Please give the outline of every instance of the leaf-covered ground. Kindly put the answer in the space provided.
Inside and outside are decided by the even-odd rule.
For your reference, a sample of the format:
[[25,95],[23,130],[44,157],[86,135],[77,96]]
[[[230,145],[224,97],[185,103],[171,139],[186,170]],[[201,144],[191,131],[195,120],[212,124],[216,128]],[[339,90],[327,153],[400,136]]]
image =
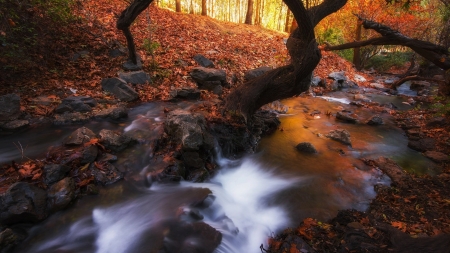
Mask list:
[[[0,94],[16,93],[22,97],[22,110],[34,116],[50,114],[59,101],[74,92],[78,95],[87,95],[96,98],[110,98],[108,94],[102,91],[100,83],[102,78],[115,77],[121,69],[122,63],[126,61],[126,56],[113,57],[109,56],[112,49],[119,49],[126,53],[126,44],[124,36],[115,27],[116,18],[126,6],[124,1],[86,1],[74,7],[74,14],[78,21],[56,26],[49,18],[36,19],[35,22],[40,22],[39,37],[36,43],[26,56],[15,57],[10,56],[0,59],[8,68],[0,77]],[[150,85],[140,85],[135,88],[139,91],[141,101],[160,100],[167,99],[170,90],[182,87],[196,87],[189,75],[190,69],[197,66],[192,56],[202,54],[214,62],[217,68],[225,69],[232,88],[242,83],[244,71],[262,66],[278,67],[285,64],[289,59],[284,41],[289,35],[254,26],[218,21],[208,17],[173,12],[152,6],[138,17],[131,27],[137,46],[137,50],[144,62],[144,70],[151,75],[154,82]],[[333,71],[345,71],[350,78],[355,72],[350,63],[329,52],[323,52],[323,59],[314,74],[324,77]],[[39,95],[46,96],[55,102],[52,106],[34,105],[31,100]],[[204,93],[204,99],[215,96],[211,94]],[[20,47],[22,42],[19,38],[15,43]],[[225,89],[224,97],[230,90]]]

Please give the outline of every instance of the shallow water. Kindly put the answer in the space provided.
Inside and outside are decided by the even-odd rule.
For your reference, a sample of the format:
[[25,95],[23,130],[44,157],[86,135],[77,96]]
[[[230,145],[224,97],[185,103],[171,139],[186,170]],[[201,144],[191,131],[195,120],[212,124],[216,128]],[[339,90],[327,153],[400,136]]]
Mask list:
[[[388,184],[389,180],[378,171],[365,166],[360,158],[390,157],[408,170],[420,173],[430,173],[432,164],[418,153],[407,148],[407,140],[402,131],[394,126],[389,115],[382,115],[386,124],[379,126],[370,126],[363,124],[347,124],[326,116],[325,112],[335,112],[344,109],[353,110],[363,122],[372,115],[371,111],[348,105],[347,101],[352,100],[352,95],[345,93],[335,93],[338,100],[307,97],[299,97],[283,101],[289,108],[288,114],[281,117],[281,128],[272,135],[262,139],[257,153],[236,161],[217,158],[220,168],[218,174],[208,182],[198,184],[183,182],[179,185],[157,184],[147,187],[143,183],[146,172],[153,166],[148,143],[143,142],[121,155],[118,162],[125,163],[132,170],[123,181],[103,189],[98,196],[87,196],[78,201],[70,209],[57,213],[31,230],[31,236],[17,252],[155,252],[163,246],[170,249],[172,241],[166,237],[173,225],[196,221],[189,214],[193,212],[202,215],[202,220],[222,233],[224,239],[215,252],[260,252],[259,246],[267,241],[267,237],[289,226],[296,226],[303,218],[310,217],[326,220],[336,215],[338,210],[347,208],[366,209],[371,199],[375,197],[373,184]],[[99,129],[104,128],[128,131],[142,131],[151,139],[155,130],[162,125],[164,104],[148,104],[132,109],[129,121],[118,123],[90,123],[88,127]],[[345,128],[351,133],[352,147],[324,138],[331,129]],[[298,142],[312,142],[319,154],[301,154],[294,149]],[[61,135],[51,137],[50,145],[62,142],[62,138],[70,132],[71,128],[61,130]],[[212,203],[208,208],[192,205],[209,194]],[[200,239],[192,236],[183,241],[183,245],[196,245]],[[402,104],[393,97],[385,98],[380,95],[369,94],[374,100],[383,99]]]

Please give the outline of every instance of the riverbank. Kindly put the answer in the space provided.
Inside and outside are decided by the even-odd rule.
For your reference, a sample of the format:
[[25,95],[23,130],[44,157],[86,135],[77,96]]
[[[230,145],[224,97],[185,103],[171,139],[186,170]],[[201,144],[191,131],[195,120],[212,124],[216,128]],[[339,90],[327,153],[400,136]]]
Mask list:
[[[198,115],[191,117],[192,128],[201,129],[207,124],[225,124],[228,119],[224,119],[218,110],[222,99],[232,89],[243,82],[246,70],[264,66],[275,67],[287,61],[283,40],[287,35],[265,30],[250,26],[223,23],[207,18],[174,13],[152,7],[151,14],[154,20],[152,37],[158,45],[152,58],[142,42],[139,48],[144,61],[144,71],[152,77],[152,83],[132,85],[139,97],[138,102],[123,102],[101,88],[100,82],[104,78],[116,76],[125,58],[116,42],[124,45],[124,39],[119,36],[114,26],[104,20],[96,20],[92,28],[85,25],[65,27],[64,34],[70,34],[71,27],[77,33],[71,47],[53,51],[59,54],[49,65],[24,75],[24,70],[9,73],[1,77],[0,94],[16,94],[20,99],[20,111],[17,115],[17,120],[29,121],[28,129],[43,123],[53,123],[64,115],[56,110],[67,97],[87,96],[98,102],[90,105],[92,111],[77,113],[81,118],[79,123],[98,118],[120,124],[129,109],[143,102],[173,100],[172,92],[185,88],[198,89],[197,84],[190,76],[190,71],[199,65],[192,57],[202,53],[215,63],[217,68],[225,70],[228,86],[224,86],[221,95],[205,89],[197,92],[194,100],[202,100],[189,111]],[[440,174],[433,176],[404,175],[409,179],[394,182],[393,187],[377,187],[377,196],[367,212],[343,211],[332,221],[318,221],[308,218],[298,228],[289,230],[272,240],[272,251],[296,248],[305,240],[316,252],[338,252],[342,251],[371,252],[382,252],[394,248],[397,253],[404,243],[411,244],[406,234],[434,241],[433,235],[449,234],[449,168],[447,159],[450,152],[448,142],[449,131],[448,116],[438,109],[423,110],[427,105],[425,101],[419,109],[420,100],[407,105],[415,110],[400,112],[371,103],[357,102],[354,106],[366,106],[393,114],[410,139],[411,145],[441,165]],[[56,182],[52,179],[43,184],[50,173],[43,172],[44,166],[48,167],[48,171],[59,170],[47,165],[50,159],[58,166],[64,163],[73,165],[71,175],[75,182],[58,177],[62,182],[54,191],[61,194],[68,188],[86,194],[95,194],[96,188],[121,179],[120,174],[112,167],[114,154],[109,151],[140,141],[142,137],[131,140],[111,132],[90,134],[81,129],[75,136],[82,137],[71,149],[71,153],[65,153],[68,148],[57,150],[46,157],[46,162],[27,158],[26,148],[16,147],[23,152],[22,161],[8,162],[0,171],[0,189],[3,194],[15,183],[26,183],[41,190],[36,190],[41,195]],[[154,180],[181,181],[181,167],[173,166],[176,160],[182,160],[199,173],[186,174],[185,180],[201,181],[207,178],[206,174],[213,174],[216,165],[212,163],[209,157],[192,150],[192,146],[198,145],[201,150],[212,151],[213,145],[210,138],[203,137],[201,144],[185,143],[186,147],[179,146],[180,140],[157,139],[148,146],[159,146],[162,164],[160,170],[148,176]],[[379,83],[378,88],[390,92],[382,83],[375,82],[376,77],[353,69],[350,63],[329,52],[323,52],[323,58],[314,73],[316,78],[310,92],[315,95],[324,95],[328,91],[357,85],[356,94],[364,100],[364,88]],[[241,141],[248,131],[263,132],[264,124],[257,123],[257,128],[249,129],[241,122],[228,123],[215,129],[225,138],[241,133],[234,140]],[[24,238],[22,233],[15,240],[6,226],[0,226],[2,242],[13,245]],[[145,27],[147,20],[141,17],[134,27],[138,41],[144,41],[150,34],[139,32],[139,26]],[[53,211],[70,206],[76,195],[70,195],[60,203],[53,203],[50,207]],[[397,168],[386,161],[366,160],[367,165],[379,168]],[[99,17],[108,17],[112,15],[106,8],[88,9]],[[283,126],[277,129],[276,120],[267,120],[270,127],[264,130],[283,131]],[[238,145],[241,152],[253,152],[254,146]],[[105,179],[104,183],[93,174],[80,175],[87,169],[98,172],[97,177]],[[98,113],[111,109],[111,117],[97,117]],[[38,211],[32,222],[46,218]],[[322,116],[335,117],[337,112],[322,112]],[[162,108],[163,115],[173,113],[172,108]],[[117,147],[112,140],[128,140]],[[62,124],[73,124],[68,116],[68,120],[56,121]],[[227,149],[230,155],[235,155],[236,151],[232,146]],[[247,143],[258,144],[259,135]],[[160,130],[161,135],[179,130]],[[200,36],[191,36],[187,31],[195,31]],[[101,176],[105,172],[114,171],[106,178]],[[119,55],[113,57],[110,53],[114,51]],[[179,30],[180,24],[188,28]],[[87,29],[92,29],[90,33],[82,33]],[[392,225],[396,230],[382,224]],[[2,134],[10,132],[4,128]],[[104,155],[109,158],[98,160]],[[53,199],[58,200],[54,193]]]

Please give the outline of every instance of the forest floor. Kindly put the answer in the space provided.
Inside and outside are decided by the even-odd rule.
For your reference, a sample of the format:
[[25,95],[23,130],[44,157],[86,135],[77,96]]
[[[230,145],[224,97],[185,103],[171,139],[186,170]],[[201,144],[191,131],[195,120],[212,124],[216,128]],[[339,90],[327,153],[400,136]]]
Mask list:
[[[124,51],[125,38],[115,27],[116,16],[125,8],[126,1],[112,1],[101,0],[84,2],[75,9],[75,15],[83,18],[78,21],[55,27],[50,20],[42,20],[41,27],[48,27],[48,30],[38,30],[40,37],[33,49],[27,52],[25,58],[15,55],[0,58],[0,63],[4,68],[0,77],[0,95],[14,93],[20,95],[22,112],[36,118],[51,116],[59,102],[69,95],[85,95],[100,99],[111,99],[111,95],[102,91],[100,81],[104,78],[116,76],[127,56],[111,57],[110,53],[114,48]],[[143,68],[152,78],[152,84],[135,86],[141,102],[170,99],[169,92],[177,88],[197,86],[189,75],[190,70],[197,65],[192,56],[202,54],[214,62],[217,68],[225,69],[230,85],[221,96],[202,91],[202,100],[220,99],[226,96],[230,90],[243,83],[244,71],[262,66],[278,67],[289,61],[284,41],[288,34],[263,29],[259,27],[218,21],[208,17],[177,13],[153,6],[144,12],[131,27],[139,52],[144,64]],[[300,252],[297,243],[285,239],[290,235],[299,236],[318,252],[384,252],[395,246],[390,235],[395,233],[379,224],[389,224],[403,233],[415,237],[450,234],[450,165],[440,164],[442,173],[437,176],[425,176],[410,175],[408,180],[388,188],[380,188],[368,211],[360,212],[349,210],[343,211],[333,221],[320,221],[310,218],[304,220],[298,228],[290,229],[271,239],[271,251]],[[449,124],[438,128],[427,126],[427,122],[440,112],[432,109],[417,109],[413,111],[395,114],[399,121],[407,119],[418,126],[421,132],[437,141],[435,149],[450,155]],[[367,86],[373,78],[370,74],[356,71],[350,63],[331,52],[322,52],[323,58],[313,74],[325,79],[331,72],[342,71],[353,80],[355,74],[364,76],[369,82],[358,82],[359,87]],[[46,96],[54,102],[49,105],[35,105],[32,100],[38,96]],[[363,248],[352,247],[350,236],[355,234],[359,241],[368,241]],[[0,32],[9,34],[7,29]],[[288,248],[282,245],[287,242]]]

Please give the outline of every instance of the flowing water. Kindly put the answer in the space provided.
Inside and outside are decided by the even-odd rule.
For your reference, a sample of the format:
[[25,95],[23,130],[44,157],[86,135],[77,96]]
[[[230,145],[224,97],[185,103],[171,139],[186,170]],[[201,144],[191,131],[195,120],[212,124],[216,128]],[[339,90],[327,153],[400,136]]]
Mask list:
[[[281,116],[281,128],[272,135],[263,138],[256,153],[237,161],[233,161],[218,157],[219,173],[206,183],[154,184],[147,188],[143,182],[146,172],[152,169],[152,159],[148,156],[151,145],[144,141],[121,156],[118,163],[125,163],[132,170],[123,181],[102,189],[98,196],[86,196],[76,202],[71,208],[53,215],[45,221],[31,229],[29,238],[17,252],[157,252],[163,245],[169,249],[174,242],[167,238],[168,231],[178,224],[193,222],[200,219],[222,233],[222,242],[215,252],[260,252],[259,246],[267,241],[267,237],[289,226],[296,226],[304,218],[311,217],[323,220],[331,218],[341,209],[352,208],[364,210],[375,195],[373,184],[388,184],[389,180],[378,171],[366,166],[360,159],[365,158],[390,157],[408,170],[418,173],[431,173],[432,165],[418,153],[407,148],[407,140],[402,131],[394,126],[389,114],[382,114],[385,124],[381,126],[370,126],[363,124],[346,124],[326,115],[327,111],[334,112],[346,109],[354,111],[363,121],[373,115],[370,110],[349,105],[353,95],[341,92],[324,98],[300,97],[283,101],[289,108],[288,114]],[[150,139],[156,129],[163,126],[163,108],[169,106],[154,103],[136,107],[130,114],[130,121],[118,124],[110,123],[91,123],[86,126],[96,130],[104,128],[128,131],[141,131]],[[30,141],[29,146],[39,143],[38,149],[42,150],[44,146],[57,144],[75,128],[71,127],[67,129],[48,128],[36,136],[37,129],[24,134],[20,140],[12,136],[2,140],[1,146],[11,143]],[[351,133],[352,147],[344,145],[324,137],[331,129],[345,128]],[[401,106],[403,102],[396,97],[369,93],[368,98],[381,103],[391,103]],[[300,142],[312,142],[319,154],[303,154],[296,151],[295,146]],[[11,158],[20,159],[21,153],[15,148],[4,149],[1,163]],[[183,241],[183,245],[196,245],[202,240],[193,234]],[[197,205],[206,195],[209,205]],[[190,105],[172,105],[186,108]],[[58,134],[50,133],[58,130]]]

